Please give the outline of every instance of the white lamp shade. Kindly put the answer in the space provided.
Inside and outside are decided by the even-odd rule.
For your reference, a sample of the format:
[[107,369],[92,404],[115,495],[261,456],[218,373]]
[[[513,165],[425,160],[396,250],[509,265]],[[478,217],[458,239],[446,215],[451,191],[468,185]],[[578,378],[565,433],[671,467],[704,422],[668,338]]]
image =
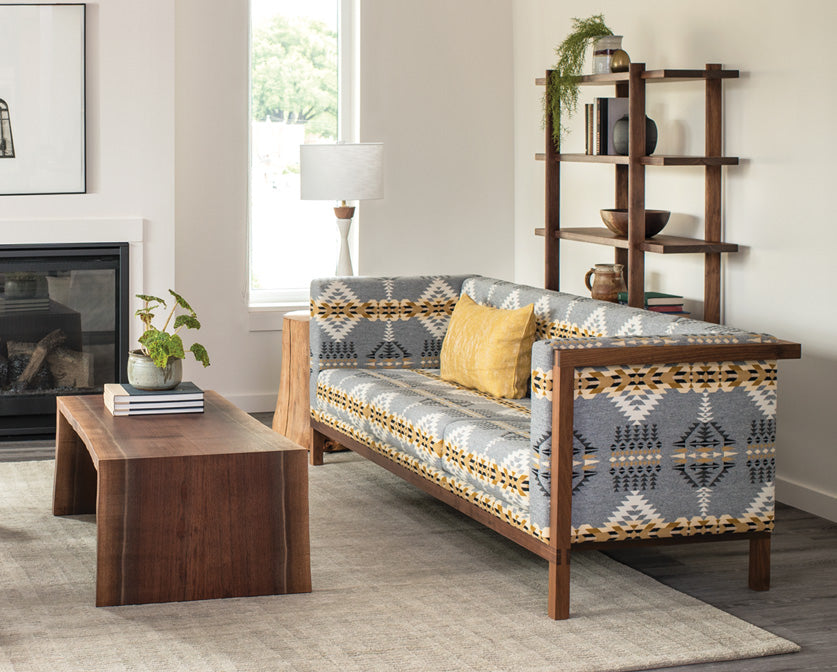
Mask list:
[[383,198],[383,143],[340,143],[338,144],[308,144],[300,146],[301,200],[329,200],[340,201],[378,199]]

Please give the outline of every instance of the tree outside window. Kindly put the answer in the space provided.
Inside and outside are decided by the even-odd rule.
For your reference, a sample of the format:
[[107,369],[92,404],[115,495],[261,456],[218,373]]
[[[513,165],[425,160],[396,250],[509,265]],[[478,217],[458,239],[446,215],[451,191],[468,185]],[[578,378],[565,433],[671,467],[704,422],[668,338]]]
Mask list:
[[335,232],[332,218],[322,217],[323,203],[299,200],[299,145],[305,143],[333,143],[338,138],[338,0],[253,0],[251,7],[251,144],[250,187],[250,285],[251,303],[269,302],[280,303],[307,299],[310,278],[332,274],[333,269]]

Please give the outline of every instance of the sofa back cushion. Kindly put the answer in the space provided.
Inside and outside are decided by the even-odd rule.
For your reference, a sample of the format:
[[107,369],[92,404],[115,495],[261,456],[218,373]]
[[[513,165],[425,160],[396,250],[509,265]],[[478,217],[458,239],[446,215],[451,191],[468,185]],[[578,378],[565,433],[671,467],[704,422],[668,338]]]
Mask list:
[[502,398],[516,399],[526,396],[531,369],[531,353],[535,329],[533,304],[517,309],[505,310],[477,304],[465,293],[455,307],[441,350],[440,374],[443,379]]
[[677,335],[681,334],[748,333],[738,329],[677,316],[673,316],[578,296],[485,277],[472,276],[463,283],[462,291],[479,304],[504,309],[512,309],[533,303],[536,323],[535,340],[558,338]]

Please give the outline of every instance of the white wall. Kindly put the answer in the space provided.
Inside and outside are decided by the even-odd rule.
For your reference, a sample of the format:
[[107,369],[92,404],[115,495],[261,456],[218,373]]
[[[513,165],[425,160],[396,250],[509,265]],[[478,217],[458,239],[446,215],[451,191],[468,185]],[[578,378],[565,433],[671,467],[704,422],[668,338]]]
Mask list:
[[359,272],[365,275],[397,275],[439,273],[473,273],[513,279],[513,138],[511,4],[508,0],[362,0],[361,5],[361,93],[360,140],[385,142],[385,199],[361,203],[359,230]]
[[[140,4],[131,0],[104,0],[87,4],[86,43],[87,195],[0,196],[0,241],[5,242],[41,242],[45,239],[65,241],[78,234],[80,240],[91,240],[87,233],[95,228],[98,240],[108,235],[108,228],[113,224],[113,241],[125,240],[122,222],[144,219],[144,287],[134,287],[134,291],[163,292],[174,283],[174,68],[174,12],[172,3],[165,0],[148,0]],[[84,222],[99,222],[101,226],[87,226]]]
[[[356,268],[365,275],[474,272],[511,278],[514,269],[511,248],[513,239],[511,9],[507,0],[417,3],[405,0],[364,0],[361,4],[361,141],[384,141],[386,156],[386,199],[361,203],[356,221],[361,243]],[[247,410],[273,410],[280,372],[281,332],[250,330],[250,315],[246,304],[247,128],[247,1],[215,2],[210,13],[199,0],[178,0],[176,77],[177,285],[197,310],[203,324],[200,336],[214,362],[206,371],[189,362],[189,377],[204,387],[217,389]]]
[[[514,1],[515,131],[515,264],[517,280],[543,285],[543,240],[532,235],[533,227],[543,226],[543,165],[531,159],[544,146],[539,117],[541,89],[532,82],[554,63],[554,48],[570,30],[570,19],[602,11],[611,30],[624,36],[623,46],[634,62],[645,62],[648,68],[695,68],[714,61],[741,70],[741,78],[725,82],[725,154],[742,157],[742,165],[725,169],[725,239],[741,244],[742,252],[727,257],[724,268],[725,323],[803,343],[803,360],[780,363],[777,496],[781,500],[837,521],[837,440],[830,422],[837,406],[837,393],[832,383],[837,376],[837,304],[831,279],[837,232],[829,213],[834,170],[828,161],[837,149],[837,129],[828,113],[837,103],[830,30],[837,17],[837,5],[830,0],[810,0],[798,14],[782,1],[747,0],[682,3],[654,0],[637,3],[603,0],[594,7],[583,1]],[[647,86],[647,107],[661,134],[657,153],[703,153],[703,85],[689,83]],[[694,168],[651,168],[646,172],[647,206],[673,211],[666,233],[699,236],[703,226],[703,172]],[[562,225],[591,227],[600,223],[598,209],[613,206],[612,167],[574,164],[562,168]],[[649,288],[685,294],[698,316],[702,311],[702,257],[680,255],[670,258],[648,255],[645,275]],[[561,289],[585,295],[583,275],[593,263],[613,261],[610,248],[562,242]],[[583,151],[583,114],[572,120],[573,134],[564,142],[564,151]],[[612,88],[584,87],[581,104],[598,95],[612,95]]]

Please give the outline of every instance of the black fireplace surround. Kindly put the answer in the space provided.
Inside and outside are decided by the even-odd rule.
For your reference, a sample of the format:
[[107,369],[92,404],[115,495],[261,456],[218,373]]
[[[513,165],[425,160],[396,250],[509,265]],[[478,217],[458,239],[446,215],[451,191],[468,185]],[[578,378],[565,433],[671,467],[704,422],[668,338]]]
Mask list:
[[101,393],[105,382],[125,382],[129,335],[129,302],[128,261],[129,247],[127,243],[97,243],[93,244],[0,245],[0,441],[54,436],[57,395]]

